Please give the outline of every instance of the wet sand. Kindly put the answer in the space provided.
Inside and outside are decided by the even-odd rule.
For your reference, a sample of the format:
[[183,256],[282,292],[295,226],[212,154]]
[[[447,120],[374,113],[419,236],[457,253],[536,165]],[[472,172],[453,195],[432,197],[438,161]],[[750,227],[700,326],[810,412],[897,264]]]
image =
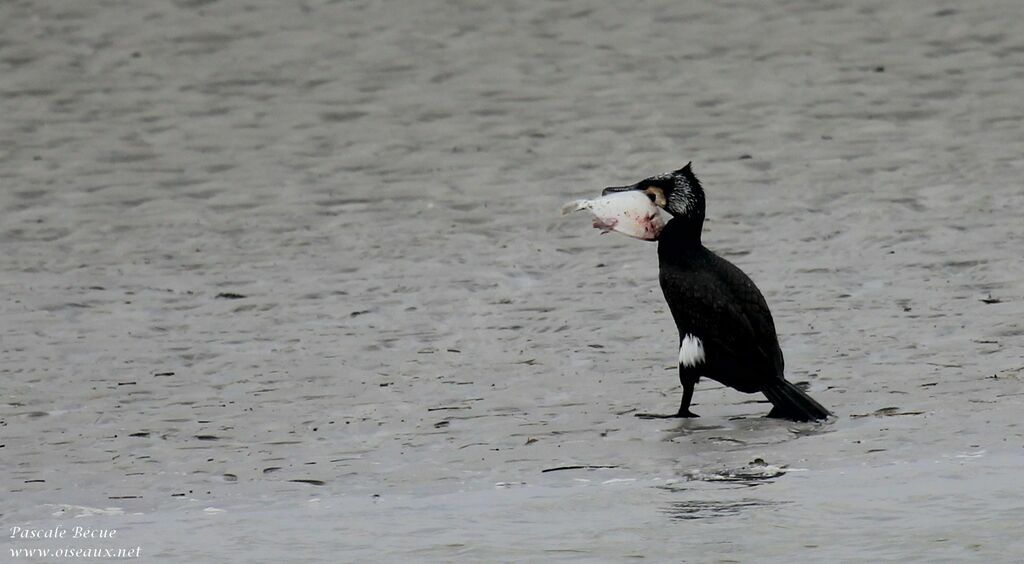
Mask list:
[[[693,561],[1012,561],[1024,552],[1019,471],[1024,463],[1024,259],[1022,254],[1024,41],[1021,4],[780,2],[755,6],[657,1],[597,8],[586,2],[251,2],[182,0],[157,3],[74,4],[19,1],[0,4],[0,286],[0,378],[0,529],[84,526],[118,530],[116,540],[76,541],[75,547],[140,547],[143,561]],[[560,204],[691,161],[709,196],[704,243],[744,268],[760,286],[774,312],[790,377],[838,415],[824,427],[766,420],[767,403],[706,381],[697,388],[694,421],[643,421],[633,413],[673,409],[678,400],[674,326],[657,285],[656,245],[594,231],[583,216],[559,217]],[[66,545],[2,536],[1,551]]]

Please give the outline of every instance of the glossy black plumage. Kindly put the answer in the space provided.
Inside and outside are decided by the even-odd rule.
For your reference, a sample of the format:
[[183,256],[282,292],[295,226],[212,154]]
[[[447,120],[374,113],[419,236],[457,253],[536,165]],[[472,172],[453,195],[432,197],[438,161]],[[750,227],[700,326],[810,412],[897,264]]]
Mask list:
[[694,335],[703,343],[705,361],[701,374],[738,390],[749,393],[760,391],[762,382],[769,378],[782,378],[784,362],[769,309],[761,293],[748,276],[731,263],[715,254],[696,241],[688,240],[673,219],[667,224],[659,239],[659,278],[661,287],[682,339],[686,335]]
[[[691,354],[687,360],[680,352],[679,375],[683,393],[679,411],[668,415],[640,415],[644,417],[694,417],[689,408],[694,388],[700,377],[707,377],[745,393],[763,392],[774,406],[769,416],[801,421],[825,419],[831,414],[801,390],[784,379],[784,360],[771,314],[764,297],[750,278],[740,269],[703,246],[701,236],[705,212],[705,194],[689,165],[674,172],[649,178],[631,186],[606,189],[604,193],[627,190],[642,190],[674,216],[658,237],[660,284],[678,329],[680,347],[688,337]],[[700,359],[693,356],[693,338],[700,339]]]

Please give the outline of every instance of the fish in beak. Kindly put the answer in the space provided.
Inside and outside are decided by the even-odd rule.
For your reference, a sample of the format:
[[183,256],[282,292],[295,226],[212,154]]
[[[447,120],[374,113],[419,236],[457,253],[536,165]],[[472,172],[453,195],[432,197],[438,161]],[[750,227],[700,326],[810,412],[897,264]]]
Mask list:
[[606,196],[611,194],[633,192],[643,194],[652,203],[661,208],[665,208],[667,204],[667,199],[665,190],[661,187],[651,184],[647,181],[643,181],[633,185],[618,187],[607,187],[602,191],[602,195]]
[[570,202],[564,205],[562,209],[563,215],[576,211],[589,210],[593,216],[593,226],[605,233],[613,231],[642,240],[653,241],[657,239],[665,224],[661,211],[648,195],[631,187],[608,188],[603,191],[602,197],[590,200],[583,199]]

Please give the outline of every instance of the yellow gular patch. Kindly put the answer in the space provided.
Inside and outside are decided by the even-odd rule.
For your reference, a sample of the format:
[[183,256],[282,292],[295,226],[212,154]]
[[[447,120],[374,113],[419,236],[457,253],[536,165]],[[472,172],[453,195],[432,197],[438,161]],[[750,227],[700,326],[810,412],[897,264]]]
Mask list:
[[654,204],[662,208],[666,206],[667,202],[662,189],[657,187],[649,187],[643,191],[650,196],[654,196],[652,200]]

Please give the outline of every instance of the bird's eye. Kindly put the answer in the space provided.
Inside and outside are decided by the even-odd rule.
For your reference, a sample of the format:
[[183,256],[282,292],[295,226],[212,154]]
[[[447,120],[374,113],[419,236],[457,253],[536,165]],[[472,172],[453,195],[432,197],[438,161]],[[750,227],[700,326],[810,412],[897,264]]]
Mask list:
[[644,192],[650,200],[653,203],[657,206],[664,208],[666,205],[666,199],[664,193],[662,189],[657,187],[648,187]]

